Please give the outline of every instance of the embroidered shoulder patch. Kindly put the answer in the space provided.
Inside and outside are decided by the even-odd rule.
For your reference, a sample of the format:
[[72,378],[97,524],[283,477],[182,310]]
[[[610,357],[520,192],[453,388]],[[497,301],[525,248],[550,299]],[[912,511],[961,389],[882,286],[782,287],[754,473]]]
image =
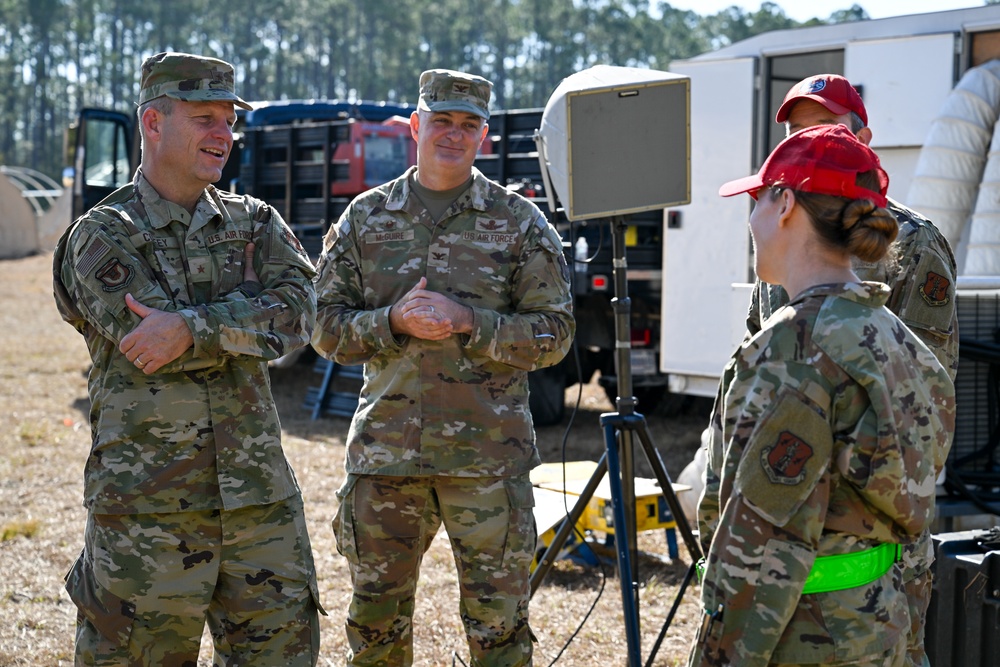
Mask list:
[[108,292],[112,292],[120,290],[128,286],[131,282],[135,274],[135,269],[130,265],[123,264],[118,258],[113,258],[99,268],[94,277],[102,283],[102,289]]
[[78,260],[76,268],[82,274],[90,274],[98,264],[111,250],[111,245],[98,235],[90,244]]
[[925,277],[925,281],[920,285],[920,294],[924,301],[932,306],[942,306],[946,305],[950,302],[951,298],[949,294],[950,282],[946,277],[932,271],[928,271]]
[[761,463],[767,476],[772,483],[795,485],[800,483],[806,478],[805,466],[807,462],[813,455],[813,448],[796,435],[788,431],[782,431],[779,435],[777,443],[771,446],[763,448],[761,455]]
[[306,254],[304,249],[297,237],[288,229],[282,229],[280,232],[280,237],[283,242],[295,250],[298,254],[302,255]]

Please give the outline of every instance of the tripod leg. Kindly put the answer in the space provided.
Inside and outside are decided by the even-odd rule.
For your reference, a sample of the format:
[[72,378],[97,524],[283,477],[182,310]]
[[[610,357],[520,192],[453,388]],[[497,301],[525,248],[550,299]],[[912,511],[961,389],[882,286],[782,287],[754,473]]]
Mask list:
[[530,579],[530,594],[532,597],[556,560],[560,551],[577,525],[588,504],[608,469],[607,462],[608,453],[604,452],[601,457],[590,479],[570,512],[560,525],[559,529],[550,544],[545,551]]
[[615,541],[617,553],[628,654],[628,667],[641,667],[641,648],[637,599],[638,589],[632,573],[629,540],[623,533],[628,525],[626,518],[626,509],[632,512],[634,522],[634,504],[626,507],[623,497],[622,478],[616,441],[617,433],[621,432],[616,426],[616,414],[602,415],[601,419],[604,429],[607,453],[609,486],[611,490],[616,537]]
[[[621,477],[622,505],[625,510],[624,514],[625,524],[617,524],[625,528],[616,528],[616,539],[623,539],[627,545],[631,570],[632,582],[639,582],[639,567],[637,533],[636,500],[634,483],[635,475],[633,436],[632,430],[628,428],[629,420],[624,420],[625,428],[620,424],[615,428],[618,440],[618,452],[621,462]],[[633,583],[633,593],[637,627],[641,628],[638,584]]]
[[668,506],[684,541],[692,561],[696,561],[703,556],[700,543],[695,537],[673,489],[672,482],[658,451],[654,447],[645,424],[645,420],[639,416],[639,423],[635,427],[648,462],[653,470]]
[[693,579],[696,569],[696,562],[702,557],[701,544],[695,537],[673,489],[672,482],[664,464],[649,435],[645,420],[641,415],[635,415],[630,418],[633,422],[632,427],[637,433],[647,459],[656,477],[664,497],[687,548],[691,559],[691,563],[684,579],[679,588],[670,611],[652,648],[646,666],[651,665],[670,626],[686,589]]
[[685,576],[659,634],[652,648],[645,667],[651,667],[668,629],[679,607],[683,594],[687,587],[694,578],[696,570],[696,563],[692,561]]

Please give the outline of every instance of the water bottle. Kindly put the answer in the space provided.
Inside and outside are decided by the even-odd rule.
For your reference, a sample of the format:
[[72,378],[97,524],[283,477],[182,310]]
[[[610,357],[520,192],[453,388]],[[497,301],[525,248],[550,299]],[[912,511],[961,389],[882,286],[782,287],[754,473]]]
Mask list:
[[589,247],[586,238],[581,236],[575,241],[574,256],[574,270],[578,273],[587,273],[587,264],[584,262],[587,260],[589,253]]

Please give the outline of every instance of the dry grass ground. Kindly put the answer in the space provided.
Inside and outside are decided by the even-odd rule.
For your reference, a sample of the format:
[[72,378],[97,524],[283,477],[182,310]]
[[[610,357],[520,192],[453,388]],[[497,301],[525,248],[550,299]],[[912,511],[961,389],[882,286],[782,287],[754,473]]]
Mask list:
[[[0,665],[72,665],[75,608],[62,588],[62,580],[81,547],[85,513],[81,505],[82,471],[89,445],[85,372],[90,362],[82,338],[58,318],[50,291],[50,254],[0,262],[0,283],[3,294],[0,315],[0,626]],[[322,665],[342,664],[346,650],[342,628],[351,590],[344,560],[336,553],[329,523],[335,511],[335,492],[343,477],[343,439],[349,421],[330,417],[315,421],[302,405],[308,388],[318,383],[319,376],[302,365],[271,372],[284,430],[284,445],[303,490],[323,602],[330,615],[322,620]],[[610,566],[603,588],[601,570],[560,560],[532,599],[531,623],[538,640],[535,665],[549,665],[596,602],[595,610],[556,664],[568,667],[625,665],[626,648],[619,583]],[[468,662],[458,613],[454,566],[446,540],[440,534],[424,561],[415,622],[415,663],[426,666],[463,664],[452,659],[453,652]],[[690,561],[682,543],[679,560],[669,561],[663,531],[639,533],[640,548],[644,553],[639,569],[644,662],[673,601]],[[649,430],[674,479],[690,459],[705,419],[702,405],[677,418],[649,417]],[[604,448],[598,414],[613,409],[597,386],[584,386],[582,404],[566,440],[567,458],[597,460]],[[689,589],[654,663],[662,666],[683,664],[696,619],[695,590]],[[544,461],[560,461],[565,424],[537,429]],[[201,664],[210,665],[210,650],[203,644]],[[576,400],[576,387],[566,391],[568,401]]]

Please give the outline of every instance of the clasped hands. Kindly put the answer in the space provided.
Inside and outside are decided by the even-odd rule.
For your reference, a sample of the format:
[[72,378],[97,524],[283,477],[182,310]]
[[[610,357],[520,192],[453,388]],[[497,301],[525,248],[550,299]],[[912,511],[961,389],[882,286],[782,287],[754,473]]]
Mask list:
[[389,315],[390,327],[394,334],[402,334],[426,340],[442,340],[454,334],[471,332],[473,323],[473,312],[471,308],[459,303],[440,293],[427,290],[427,279],[422,277],[413,288],[391,307]]

